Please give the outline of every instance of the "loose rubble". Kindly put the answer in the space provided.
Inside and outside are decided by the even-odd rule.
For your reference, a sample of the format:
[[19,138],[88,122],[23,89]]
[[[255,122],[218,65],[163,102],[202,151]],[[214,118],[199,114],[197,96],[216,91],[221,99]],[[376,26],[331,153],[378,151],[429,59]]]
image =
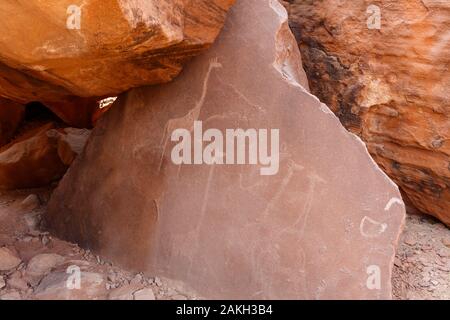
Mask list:
[[[171,300],[200,299],[198,295],[191,290],[168,279],[163,279],[126,271],[81,248],[74,244],[59,240],[42,230],[43,226],[39,223],[31,229],[23,217],[32,212],[38,219],[46,209],[46,199],[48,199],[49,190],[33,190],[33,193],[27,195],[27,190],[0,194],[0,300],[65,300],[69,299],[84,300]],[[78,290],[74,276],[76,270],[80,270],[80,286]]]
[[412,211],[407,217],[405,230],[401,237],[400,244],[397,252],[392,282],[394,299],[406,300],[439,299],[446,300],[450,299],[450,249],[447,245],[450,238],[450,229],[432,217],[423,216],[417,212]]
[[17,257],[11,250],[6,247],[2,247],[4,248],[0,248],[0,271],[9,271],[17,267],[21,262],[20,258]]

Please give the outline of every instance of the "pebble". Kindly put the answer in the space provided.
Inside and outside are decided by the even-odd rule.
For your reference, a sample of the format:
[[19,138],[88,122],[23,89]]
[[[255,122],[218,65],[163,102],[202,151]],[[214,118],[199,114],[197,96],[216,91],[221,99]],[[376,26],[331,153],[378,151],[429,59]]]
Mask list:
[[422,250],[425,251],[431,251],[433,248],[434,247],[430,244],[423,244],[421,247]]
[[159,277],[155,277],[153,281],[156,285],[156,286],[161,287],[163,284],[160,278]]
[[116,282],[117,280],[117,274],[114,272],[110,272],[107,277],[107,280],[111,282]]
[[35,232],[37,231],[42,220],[41,215],[34,213],[29,213],[23,216],[26,224],[30,231]]
[[20,273],[21,272],[15,272],[8,281],[7,284],[8,282],[9,287],[22,291],[26,291],[28,290],[28,286],[27,282],[23,279]]
[[130,282],[131,285],[141,284],[143,280],[143,277],[139,274],[137,274]]
[[444,245],[445,246],[449,248],[450,248],[450,238],[442,238],[442,242]]
[[22,240],[22,241],[27,242],[32,242],[33,238],[32,236],[25,236]]
[[0,276],[0,290],[4,288],[6,285],[6,283],[3,276]]
[[109,294],[108,297],[109,300],[133,300],[135,296],[132,294],[140,289],[140,287],[136,285],[126,285],[116,289],[112,289]]
[[133,297],[134,295],[134,300],[156,300],[155,296],[152,289],[150,288],[145,288],[134,292]]
[[437,252],[438,256],[439,256],[443,258],[449,258],[450,256],[450,249],[446,248],[442,248]]
[[4,294],[0,295],[0,300],[21,300],[21,296],[19,292],[15,290],[13,291],[11,291]]
[[49,237],[45,235],[43,235],[41,239],[41,243],[45,246],[47,246],[47,245],[50,241],[50,237]]
[[40,202],[38,196],[34,194],[31,194],[25,198],[21,203],[21,208],[25,210],[29,210],[31,211],[36,209],[40,206]]
[[65,258],[57,254],[38,254],[31,259],[28,264],[27,271],[30,275],[44,275],[51,271],[55,267],[63,263]]
[[405,243],[410,246],[413,246],[417,244],[417,240],[412,236],[411,235],[407,235],[404,240],[404,244]]
[[450,272],[450,268],[445,266],[439,266],[438,269],[445,272]]
[[21,259],[16,256],[16,255],[12,253],[12,251],[5,247],[1,248],[0,249],[0,271],[8,271],[17,267],[21,263]]

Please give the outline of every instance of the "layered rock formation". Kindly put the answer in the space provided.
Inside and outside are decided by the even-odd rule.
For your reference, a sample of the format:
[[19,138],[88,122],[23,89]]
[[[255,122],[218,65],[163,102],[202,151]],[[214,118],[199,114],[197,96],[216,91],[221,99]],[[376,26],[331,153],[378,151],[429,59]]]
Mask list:
[[[134,89],[122,96],[98,122],[82,155],[78,157],[52,196],[46,220],[56,234],[90,248],[111,260],[131,268],[186,281],[207,298],[270,298],[274,299],[357,298],[389,298],[391,294],[390,278],[395,246],[404,216],[404,207],[397,188],[372,161],[363,143],[343,128],[336,117],[301,85],[306,83],[295,41],[288,29],[286,12],[276,0],[240,0],[233,8],[223,33],[210,51],[191,62],[181,76],[170,84]],[[234,132],[244,140],[226,137],[225,131],[240,129],[249,130],[246,143],[244,131]],[[248,148],[248,155],[239,160],[239,146]]]
[[450,119],[449,96],[450,80],[450,1],[413,0],[343,1],[338,0],[316,1],[289,0],[287,5],[290,12],[290,23],[298,39],[313,93],[330,106],[349,130],[358,134],[365,140],[371,153],[380,166],[399,184],[417,208],[438,218],[450,226]]
[[205,49],[212,43],[222,26],[227,12],[234,0],[198,0],[194,1],[174,0],[167,1],[147,0],[94,0],[22,1],[4,0],[0,4],[0,96],[22,103],[37,101],[43,102],[71,126],[88,126],[96,102],[94,98],[116,95],[133,87],[171,81],[180,72],[185,61]]

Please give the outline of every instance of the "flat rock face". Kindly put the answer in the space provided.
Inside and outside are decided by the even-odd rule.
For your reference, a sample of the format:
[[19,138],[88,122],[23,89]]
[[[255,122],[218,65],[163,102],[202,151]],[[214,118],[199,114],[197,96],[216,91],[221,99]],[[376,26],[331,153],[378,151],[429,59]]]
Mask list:
[[[332,0],[324,1],[289,0],[290,23],[297,36],[313,92],[335,112],[346,127],[359,135],[366,141],[370,152],[381,167],[405,192],[418,209],[437,217],[450,226],[450,114],[449,101],[450,73],[448,69],[450,62],[450,1],[415,0],[349,1]],[[378,30],[376,23],[377,15],[381,18]]]
[[[116,95],[133,87],[168,82],[180,72],[185,61],[206,49],[213,41],[222,27],[227,11],[235,0],[198,0],[194,1],[176,0],[163,1],[155,0],[82,0],[21,1],[6,0],[0,2],[0,96],[24,103],[35,101],[41,101],[70,120],[69,125],[85,124],[84,116],[94,100],[86,100],[78,97],[90,98]],[[75,112],[80,108],[80,116]]]
[[[73,241],[77,241],[114,261],[131,268],[185,281],[206,298],[261,299],[316,299],[320,298],[361,299],[391,298],[390,278],[395,247],[404,218],[404,206],[397,188],[373,162],[362,142],[344,129],[337,118],[299,83],[306,84],[295,41],[287,26],[287,13],[276,0],[239,0],[233,8],[223,33],[212,49],[188,65],[182,75],[170,84],[133,90],[120,97],[95,128],[83,154],[76,159],[52,197],[46,219],[53,231]],[[234,147],[220,148],[221,133],[239,128],[253,130],[259,148],[251,148],[256,164],[247,157],[239,165],[232,153],[238,154],[238,141]],[[190,146],[196,150],[179,154],[177,134],[198,134]],[[204,140],[217,141],[215,153],[211,153],[211,142],[202,142],[198,138],[200,123],[205,134]],[[207,164],[215,161],[219,163],[228,156],[228,164]],[[178,165],[178,158],[184,156],[185,163]],[[189,155],[197,164],[188,165]]]

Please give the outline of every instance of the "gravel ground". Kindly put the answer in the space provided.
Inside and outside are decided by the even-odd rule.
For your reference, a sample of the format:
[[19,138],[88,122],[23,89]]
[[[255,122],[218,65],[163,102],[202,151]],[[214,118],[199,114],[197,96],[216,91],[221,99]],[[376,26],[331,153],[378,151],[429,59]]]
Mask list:
[[412,210],[407,214],[406,225],[397,251],[392,282],[393,284],[393,295],[395,299],[408,300],[428,300],[433,299],[446,300],[450,299],[450,229],[432,217],[426,216]]

